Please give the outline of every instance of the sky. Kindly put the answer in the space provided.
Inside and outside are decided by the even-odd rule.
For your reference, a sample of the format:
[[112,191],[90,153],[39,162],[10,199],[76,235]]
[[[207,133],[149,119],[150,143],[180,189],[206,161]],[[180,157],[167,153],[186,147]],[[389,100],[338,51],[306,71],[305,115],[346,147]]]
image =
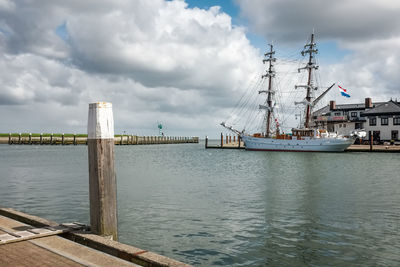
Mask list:
[[314,29],[319,50],[319,61],[322,84],[327,85],[336,82],[347,88],[351,95],[350,99],[342,98],[336,88],[326,96],[326,101],[335,100],[339,103],[352,103],[363,102],[365,97],[372,97],[374,102],[400,98],[400,0],[341,0],[331,1],[309,0],[226,0],[205,1],[125,0],[106,1],[101,0],[71,1],[44,0],[0,0],[0,109],[1,115],[0,132],[49,132],[86,133],[88,103],[100,101],[112,102],[116,133],[147,135],[158,135],[157,122],[163,123],[165,135],[196,136],[217,136],[223,130],[219,123],[229,118],[231,111],[254,77],[263,71],[262,59],[267,44],[272,42],[279,51],[279,56],[298,55]]

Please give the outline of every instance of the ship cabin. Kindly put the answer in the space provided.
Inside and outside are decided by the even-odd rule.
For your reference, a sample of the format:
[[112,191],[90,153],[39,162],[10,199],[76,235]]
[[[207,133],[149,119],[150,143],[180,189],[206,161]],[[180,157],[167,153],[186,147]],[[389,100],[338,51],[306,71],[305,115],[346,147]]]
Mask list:
[[303,128],[305,129],[294,129],[296,128],[292,129],[292,134],[293,136],[297,136],[298,139],[301,139],[303,137],[314,137],[314,134],[315,130],[313,129]]

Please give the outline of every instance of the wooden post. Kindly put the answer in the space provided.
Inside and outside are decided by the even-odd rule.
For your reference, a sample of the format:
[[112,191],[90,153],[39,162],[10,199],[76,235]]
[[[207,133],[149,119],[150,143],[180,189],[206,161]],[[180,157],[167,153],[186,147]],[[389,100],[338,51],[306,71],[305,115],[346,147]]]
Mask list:
[[239,134],[238,136],[238,148],[242,147],[241,146],[240,141],[241,143],[241,138]]
[[40,145],[44,144],[43,143],[43,133],[41,133],[40,136]]
[[228,144],[228,135],[226,135],[226,144]]
[[232,141],[231,135],[229,135],[229,143],[233,142]]
[[208,146],[208,136],[206,136],[205,141],[205,147],[207,150]]
[[112,237],[111,238],[116,241],[118,237],[117,230],[117,209],[116,186],[116,178],[114,168],[114,126],[112,108],[112,104],[106,102],[90,103],[89,105],[88,128],[88,148],[89,170],[89,186],[90,208],[90,217],[91,231],[95,234]]
[[50,145],[53,145],[53,133],[51,133],[50,138]]
[[18,143],[21,144],[22,140],[22,135],[23,134],[19,133]]
[[65,136],[63,132],[62,135],[62,145],[66,144],[64,143],[65,139]]
[[370,145],[370,151],[374,150],[373,149],[373,136],[372,131],[369,131],[369,139],[370,143],[369,141]]
[[235,144],[236,140],[236,136],[233,136],[233,141]]
[[76,138],[76,134],[74,134],[73,139],[73,144],[76,145],[77,145]]
[[221,145],[220,145],[222,149],[223,145],[223,133],[221,133],[221,143],[220,141]]
[[28,142],[30,146],[32,143],[32,133],[29,133]]
[[12,144],[11,137],[11,133],[9,133],[9,134],[8,138],[9,136],[8,143],[10,146]]

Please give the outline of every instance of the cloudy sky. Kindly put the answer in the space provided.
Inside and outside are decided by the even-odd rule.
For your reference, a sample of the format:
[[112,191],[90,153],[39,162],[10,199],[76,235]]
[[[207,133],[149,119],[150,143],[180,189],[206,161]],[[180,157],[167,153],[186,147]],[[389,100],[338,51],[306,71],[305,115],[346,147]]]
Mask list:
[[331,1],[309,0],[252,0],[212,1],[116,0],[112,1],[0,0],[0,132],[86,132],[88,103],[99,101],[113,102],[116,132],[146,135],[157,134],[157,121],[163,122],[167,135],[216,136],[222,129],[217,125],[226,119],[254,75],[260,72],[262,56],[268,42],[272,42],[286,55],[301,50],[311,31],[315,30],[320,51],[319,59],[321,76],[327,86],[335,81],[348,89],[352,97],[346,100],[335,90],[327,97],[341,103],[358,102],[369,96],[378,102],[400,97],[400,0],[341,0]]

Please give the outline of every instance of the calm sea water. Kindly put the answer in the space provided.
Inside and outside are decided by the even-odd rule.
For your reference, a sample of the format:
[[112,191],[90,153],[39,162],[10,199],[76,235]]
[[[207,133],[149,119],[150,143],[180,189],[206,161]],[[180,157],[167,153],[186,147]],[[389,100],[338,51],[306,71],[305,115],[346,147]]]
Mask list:
[[[240,150],[205,150],[202,144],[184,144],[180,145],[116,146],[116,165],[118,189],[118,212],[120,241],[129,244],[199,266],[400,266],[400,154],[346,153],[342,154],[334,153],[251,152]],[[16,146],[0,145],[0,205],[16,209],[60,222],[77,221],[89,223],[87,152],[86,146]]]

